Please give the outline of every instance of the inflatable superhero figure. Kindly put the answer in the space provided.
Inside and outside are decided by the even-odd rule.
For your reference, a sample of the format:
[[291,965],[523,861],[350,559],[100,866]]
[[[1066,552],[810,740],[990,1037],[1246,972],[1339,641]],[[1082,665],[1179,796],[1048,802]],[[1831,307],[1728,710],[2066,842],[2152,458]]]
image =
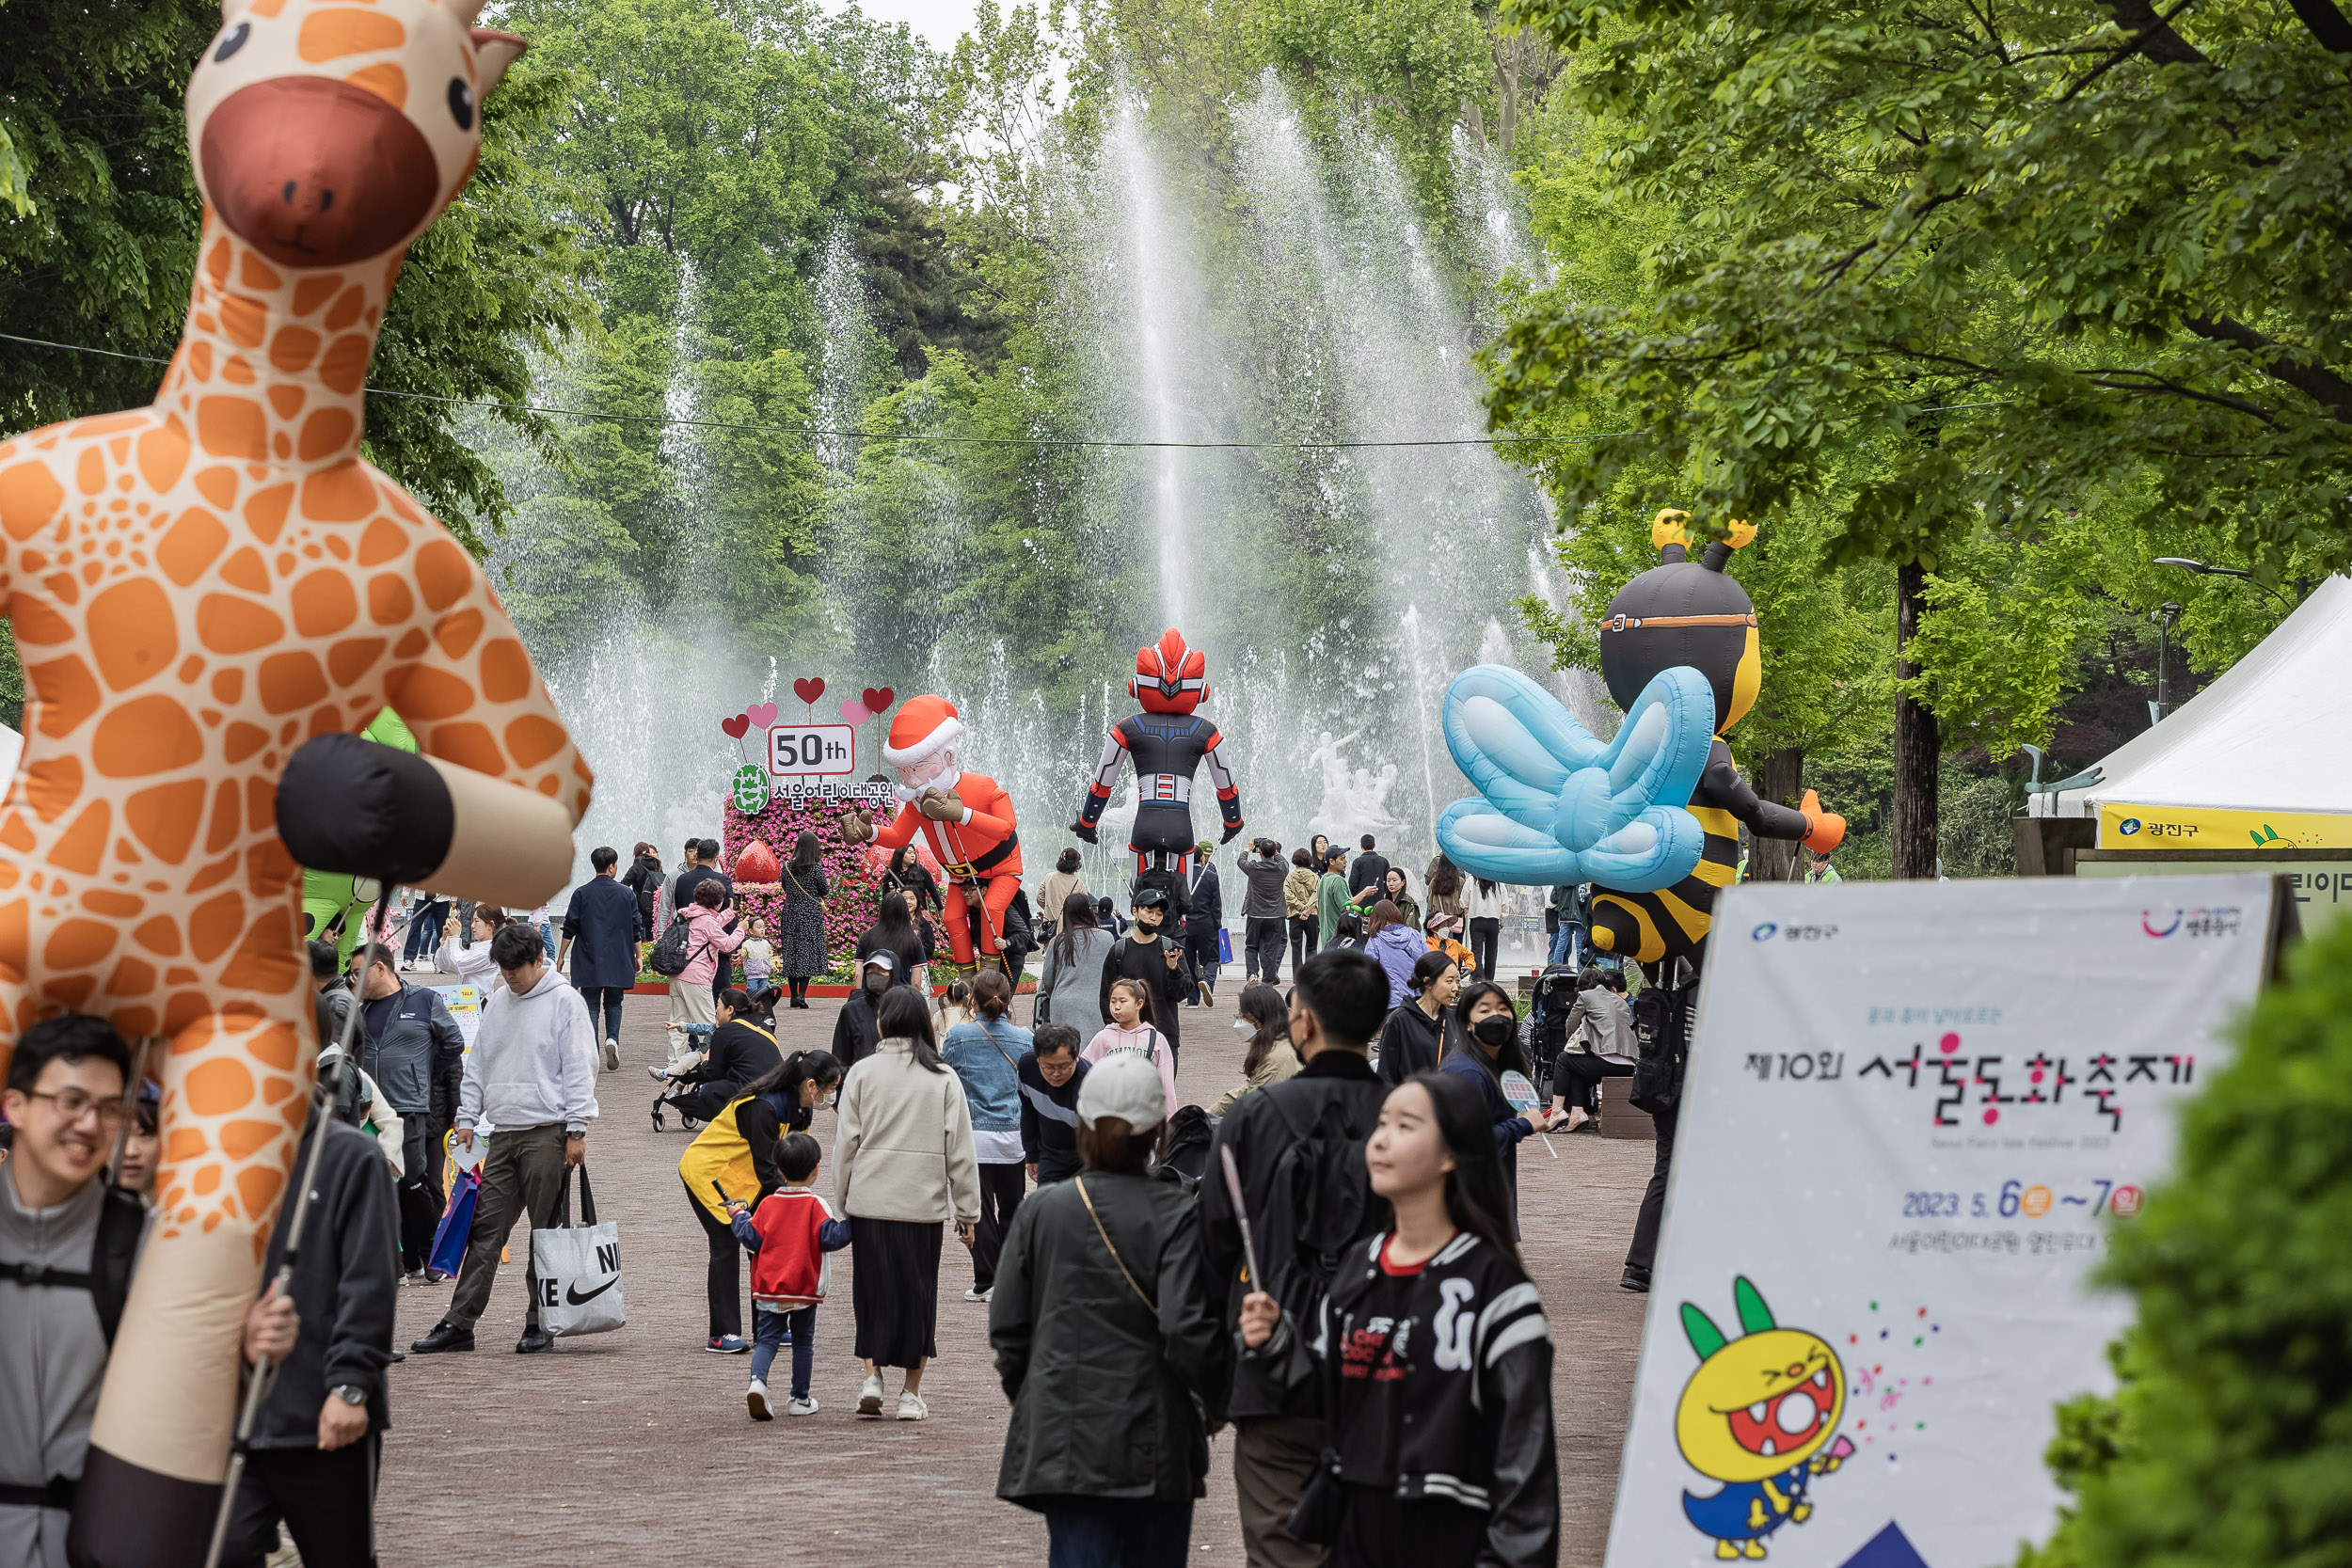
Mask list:
[[956,708],[942,697],[921,694],[907,701],[890,726],[882,755],[902,781],[894,789],[903,803],[891,826],[878,830],[860,813],[846,814],[843,832],[851,843],[866,842],[892,850],[908,846],[920,831],[941,866],[946,882],[944,917],[957,970],[969,974],[977,966],[970,912],[976,902],[981,912],[978,956],[1000,968],[999,945],[1007,911],[1019,891],[1022,870],[1015,812],[1007,792],[993,779],[961,770],[958,747],[965,732]]
[[1144,709],[1112,727],[1096,774],[1071,831],[1089,843],[1098,842],[1098,826],[1125,758],[1132,757],[1138,779],[1138,809],[1129,836],[1136,885],[1153,883],[1168,890],[1181,913],[1191,856],[1200,842],[1193,831],[1190,808],[1197,770],[1205,759],[1216,786],[1226,843],[1243,829],[1237,788],[1216,728],[1194,711],[1208,695],[1203,654],[1188,649],[1181,633],[1171,627],[1153,644],[1139,649],[1128,691]]
[[1754,604],[1724,565],[1756,532],[1741,523],[1694,562],[1689,559],[1686,514],[1667,510],[1652,525],[1662,562],[1628,583],[1613,598],[1600,626],[1601,667],[1612,695],[1628,712],[1616,737],[1605,746],[1582,730],[1555,699],[1516,670],[1484,665],[1462,673],[1448,690],[1443,720],[1450,750],[1482,795],[1449,806],[1438,825],[1439,847],[1466,872],[1518,884],[1593,882],[1592,945],[1648,964],[1684,957],[1695,967],[1709,927],[1716,890],[1735,880],[1741,824],[1756,837],[1798,841],[1824,854],[1843,840],[1844,819],[1822,813],[1812,791],[1797,809],[1763,800],[1740,778],[1722,736],[1749,710],[1760,687],[1760,653]]

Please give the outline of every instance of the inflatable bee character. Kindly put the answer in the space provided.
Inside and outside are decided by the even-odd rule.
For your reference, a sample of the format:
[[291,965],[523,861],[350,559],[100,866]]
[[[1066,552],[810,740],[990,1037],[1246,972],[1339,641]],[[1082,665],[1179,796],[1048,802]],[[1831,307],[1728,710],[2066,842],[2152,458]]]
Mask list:
[[1588,734],[1549,691],[1507,666],[1478,666],[1457,676],[1446,695],[1443,722],[1449,750],[1481,794],[1450,806],[1438,826],[1440,846],[1456,865],[1476,876],[1520,884],[1595,883],[1591,936],[1595,947],[1645,963],[1697,954],[1708,933],[1716,891],[1736,879],[1740,825],[1757,837],[1798,841],[1825,853],[1843,840],[1843,818],[1822,813],[1811,791],[1797,809],[1764,800],[1740,778],[1723,736],[1753,705],[1762,679],[1757,617],[1745,591],[1723,568],[1756,533],[1743,522],[1691,561],[1686,514],[1669,510],[1652,523],[1661,562],[1626,584],[1613,599],[1599,627],[1603,676],[1627,720],[1606,745]]

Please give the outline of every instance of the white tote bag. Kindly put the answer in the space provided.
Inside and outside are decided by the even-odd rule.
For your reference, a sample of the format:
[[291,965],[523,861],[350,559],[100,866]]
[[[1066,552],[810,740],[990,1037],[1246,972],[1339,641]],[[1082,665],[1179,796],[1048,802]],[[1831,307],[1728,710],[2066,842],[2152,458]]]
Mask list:
[[[552,1224],[532,1231],[532,1243],[541,1327],[559,1338],[620,1329],[625,1323],[617,1222],[598,1223],[586,1168],[566,1166],[561,1200]],[[576,1167],[580,1180],[582,1225],[571,1225],[571,1179]]]

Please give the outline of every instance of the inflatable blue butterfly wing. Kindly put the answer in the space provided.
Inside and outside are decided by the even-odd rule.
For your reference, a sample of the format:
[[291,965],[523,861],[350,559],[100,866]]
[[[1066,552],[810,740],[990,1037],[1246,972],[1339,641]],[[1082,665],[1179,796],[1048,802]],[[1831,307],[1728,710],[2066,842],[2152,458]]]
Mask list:
[[1438,823],[1438,844],[1452,862],[1468,873],[1493,880],[1539,885],[1591,881],[1629,894],[1665,889],[1688,876],[1700,861],[1706,835],[1686,806],[1707,765],[1715,728],[1711,687],[1694,668],[1674,667],[1658,673],[1639,695],[1613,740],[1604,745],[1583,729],[1556,699],[1527,676],[1508,667],[1483,665],[1465,671],[1449,686],[1442,726],[1450,752],[1481,795],[1449,805]]

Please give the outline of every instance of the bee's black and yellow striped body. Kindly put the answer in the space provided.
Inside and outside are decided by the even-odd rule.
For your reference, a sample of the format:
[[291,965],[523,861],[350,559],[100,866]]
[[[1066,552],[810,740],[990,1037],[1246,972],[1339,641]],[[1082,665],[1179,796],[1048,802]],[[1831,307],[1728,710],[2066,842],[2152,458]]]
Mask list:
[[1692,873],[1669,888],[1645,893],[1629,893],[1597,887],[1592,901],[1590,940],[1596,948],[1647,964],[1677,957],[1692,957],[1708,936],[1716,892],[1735,882],[1740,854],[1740,831],[1742,820],[1772,837],[1791,836],[1780,815],[1795,818],[1797,837],[1804,832],[1802,815],[1762,800],[1739,777],[1725,744],[1719,738],[1713,743],[1708,767],[1688,808],[1707,835],[1701,860]]

